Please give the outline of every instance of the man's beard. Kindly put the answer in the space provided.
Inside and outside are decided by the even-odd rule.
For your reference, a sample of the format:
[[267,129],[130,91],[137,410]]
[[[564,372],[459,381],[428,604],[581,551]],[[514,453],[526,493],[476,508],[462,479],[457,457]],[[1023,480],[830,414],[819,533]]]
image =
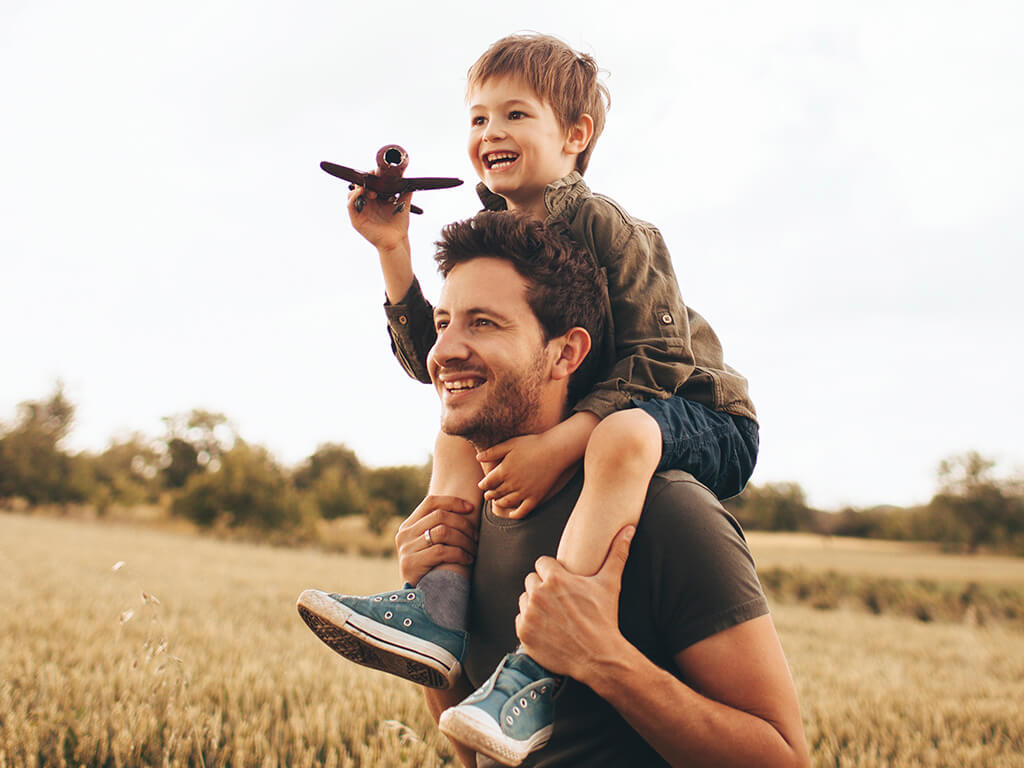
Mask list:
[[475,413],[466,416],[462,423],[448,419],[443,412],[441,430],[447,434],[466,438],[479,450],[484,450],[528,431],[531,418],[536,412],[539,406],[546,362],[544,355],[539,355],[529,368],[511,376],[506,376],[493,380],[493,390],[488,398]]

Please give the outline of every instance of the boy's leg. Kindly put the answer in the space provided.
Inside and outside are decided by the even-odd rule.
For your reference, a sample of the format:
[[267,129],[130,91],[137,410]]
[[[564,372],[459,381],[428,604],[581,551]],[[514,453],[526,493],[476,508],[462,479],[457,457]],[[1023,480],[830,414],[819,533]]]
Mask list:
[[[465,439],[441,432],[436,441],[429,491],[431,495],[455,496],[471,503],[475,510],[469,515],[477,529],[482,501],[482,493],[477,486],[484,474],[476,458],[476,449]],[[416,586],[423,591],[427,610],[438,623],[452,629],[467,630],[469,588],[472,566],[462,564],[441,564],[422,577]]]
[[594,429],[585,452],[583,489],[560,539],[556,558],[570,571],[582,575],[592,575],[598,571],[617,532],[626,525],[638,523],[651,478],[656,470],[662,454],[662,434],[657,422],[641,409],[630,409],[610,414]]
[[663,442],[663,453],[658,470],[678,469],[688,472],[708,488],[722,501],[742,492],[753,471],[758,453],[758,428],[755,422],[746,418],[715,410],[703,404],[678,396],[637,402],[637,409],[647,412],[660,426]]
[[[662,438],[660,426],[650,415],[638,408],[611,414],[595,428],[587,445],[584,461],[584,486],[560,540],[557,558],[569,570],[577,574],[592,575],[600,569],[616,533],[624,526],[638,523],[650,481],[662,455]],[[440,729],[448,736],[507,765],[518,765],[530,753],[546,744],[553,730],[554,707],[553,699],[561,681],[535,662],[520,648],[505,658],[489,679],[473,694],[457,706],[446,710],[440,718]]]
[[[355,662],[435,688],[449,688],[459,676],[468,638],[466,633],[470,566],[445,564],[436,567],[421,578],[416,586],[407,585],[399,590],[362,597],[306,589],[299,597],[297,607],[302,618],[318,637],[339,654]],[[474,524],[478,521],[482,494],[475,486],[483,476],[473,448],[466,440],[441,434],[436,442],[430,492],[462,497],[474,505]],[[423,532],[431,545],[431,530],[443,541],[445,532],[440,524]]]

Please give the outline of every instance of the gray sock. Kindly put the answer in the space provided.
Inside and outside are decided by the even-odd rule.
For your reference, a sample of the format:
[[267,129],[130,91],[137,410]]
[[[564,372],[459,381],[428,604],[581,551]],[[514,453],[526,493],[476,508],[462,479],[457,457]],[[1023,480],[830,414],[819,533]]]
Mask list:
[[468,624],[469,580],[454,572],[435,568],[424,576],[416,586],[423,592],[426,610],[433,620],[440,625],[452,629],[466,631]]

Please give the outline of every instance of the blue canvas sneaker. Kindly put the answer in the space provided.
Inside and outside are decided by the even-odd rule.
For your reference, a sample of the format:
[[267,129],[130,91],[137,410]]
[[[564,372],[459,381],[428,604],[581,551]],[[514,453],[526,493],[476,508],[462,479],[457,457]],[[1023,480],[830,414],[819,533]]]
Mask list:
[[513,653],[507,655],[492,675],[482,686],[456,706],[445,710],[440,717],[439,729],[448,736],[504,765],[518,766],[529,753],[544,746],[552,735],[554,716],[554,696],[559,686],[556,678],[524,653]]
[[427,687],[449,689],[460,674],[468,636],[466,632],[438,626],[426,611],[422,592],[406,584],[404,589],[362,597],[334,594],[312,589],[303,591],[297,602],[298,612],[313,632],[337,653],[359,664],[390,673]]

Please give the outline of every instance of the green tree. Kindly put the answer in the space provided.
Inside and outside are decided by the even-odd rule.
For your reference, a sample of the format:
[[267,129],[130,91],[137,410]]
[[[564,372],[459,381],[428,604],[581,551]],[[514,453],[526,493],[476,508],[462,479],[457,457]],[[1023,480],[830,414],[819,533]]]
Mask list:
[[18,416],[14,426],[0,430],[0,497],[21,496],[33,504],[56,503],[81,500],[71,481],[73,464],[60,445],[69,433],[73,422],[75,408],[65,395],[62,382],[57,382],[53,393],[46,400],[22,402],[18,407]]
[[97,482],[109,489],[109,497],[111,501],[129,505],[141,504],[155,500],[157,495],[159,460],[158,453],[151,440],[141,433],[137,432],[126,438],[112,440],[104,452],[92,460]]
[[191,475],[184,489],[172,504],[172,512],[192,520],[206,527],[222,520],[231,526],[251,526],[264,529],[288,527],[297,522],[299,517],[299,506],[287,474],[264,447],[249,444],[237,437],[232,447],[220,455],[217,465],[208,471]]
[[942,460],[937,471],[941,487],[929,505],[933,521],[942,527],[942,541],[963,547],[969,553],[976,552],[982,545],[989,545],[1000,549],[1015,548],[1024,536],[1024,501],[1018,484],[1008,480],[996,478],[993,473],[996,463],[974,451]]
[[211,468],[216,468],[223,453],[231,448],[237,438],[237,432],[224,414],[200,409],[194,409],[187,413],[164,417],[165,434],[162,440],[163,452],[161,463],[161,476],[165,487],[172,490],[185,487],[190,477]]
[[762,486],[748,485],[740,496],[727,502],[726,506],[730,509],[744,527],[751,529],[787,531],[810,530],[814,528],[814,511],[807,506],[803,489],[797,483],[769,483]]
[[320,446],[292,475],[296,488],[312,498],[322,517],[329,519],[368,512],[370,499],[366,487],[366,472],[355,453],[341,444],[327,443]]
[[366,486],[369,497],[374,500],[388,501],[395,515],[408,516],[427,494],[431,472],[430,463],[419,466],[397,466],[372,469],[367,472]]

